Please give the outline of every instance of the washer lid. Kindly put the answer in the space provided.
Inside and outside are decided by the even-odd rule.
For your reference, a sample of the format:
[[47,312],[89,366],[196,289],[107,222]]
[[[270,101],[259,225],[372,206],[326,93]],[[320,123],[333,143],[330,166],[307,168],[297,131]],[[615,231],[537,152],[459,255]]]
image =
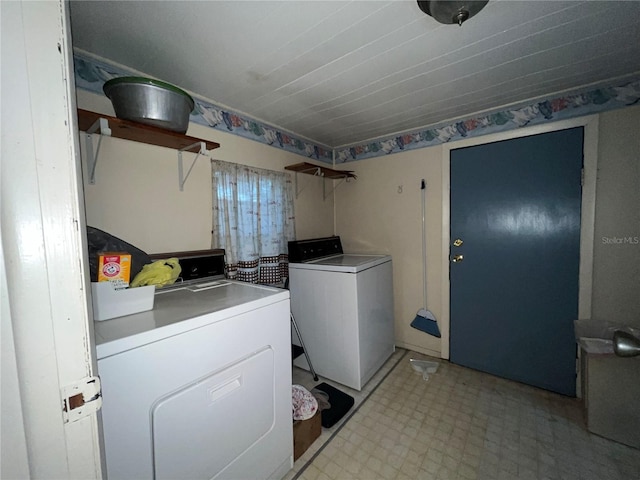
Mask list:
[[391,256],[387,255],[346,254],[345,254],[309,261],[305,263],[299,263],[289,264],[289,268],[316,270],[332,271],[350,273],[357,273],[384,263],[391,261]]

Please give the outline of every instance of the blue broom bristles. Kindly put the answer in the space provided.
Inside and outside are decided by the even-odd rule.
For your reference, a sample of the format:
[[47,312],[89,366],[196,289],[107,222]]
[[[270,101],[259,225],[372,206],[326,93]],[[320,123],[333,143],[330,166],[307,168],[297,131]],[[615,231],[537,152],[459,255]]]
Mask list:
[[429,319],[419,315],[416,315],[415,319],[410,323],[411,327],[424,332],[440,339],[441,335],[436,320]]

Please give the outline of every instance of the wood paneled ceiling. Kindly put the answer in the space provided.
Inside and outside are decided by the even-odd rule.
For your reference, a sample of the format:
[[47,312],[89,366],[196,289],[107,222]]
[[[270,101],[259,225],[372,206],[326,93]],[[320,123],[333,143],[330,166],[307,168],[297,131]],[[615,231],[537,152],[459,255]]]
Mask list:
[[420,11],[415,1],[71,1],[71,22],[74,47],[171,83],[218,104],[328,146],[337,147],[451,120],[494,108],[579,88],[612,84],[640,78],[640,1],[524,1],[491,0],[486,7],[462,26],[440,24]]

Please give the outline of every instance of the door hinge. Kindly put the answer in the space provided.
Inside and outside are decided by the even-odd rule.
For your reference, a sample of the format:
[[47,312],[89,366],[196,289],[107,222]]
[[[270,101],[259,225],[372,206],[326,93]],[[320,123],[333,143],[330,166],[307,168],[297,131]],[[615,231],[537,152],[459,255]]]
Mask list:
[[62,388],[62,406],[64,423],[73,422],[97,412],[102,407],[101,385],[100,378],[96,376],[85,378]]

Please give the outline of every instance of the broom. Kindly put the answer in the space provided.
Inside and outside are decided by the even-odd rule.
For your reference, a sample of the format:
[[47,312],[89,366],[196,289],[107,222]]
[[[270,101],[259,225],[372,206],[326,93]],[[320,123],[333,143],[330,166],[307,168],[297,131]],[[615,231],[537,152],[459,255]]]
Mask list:
[[424,308],[419,309],[414,319],[410,325],[414,328],[436,337],[440,338],[441,336],[437,323],[437,321],[433,313],[426,309],[427,301],[426,261],[426,242],[425,219],[425,200],[426,184],[424,179],[422,179],[421,184],[422,221],[422,256],[423,278],[423,294]]

